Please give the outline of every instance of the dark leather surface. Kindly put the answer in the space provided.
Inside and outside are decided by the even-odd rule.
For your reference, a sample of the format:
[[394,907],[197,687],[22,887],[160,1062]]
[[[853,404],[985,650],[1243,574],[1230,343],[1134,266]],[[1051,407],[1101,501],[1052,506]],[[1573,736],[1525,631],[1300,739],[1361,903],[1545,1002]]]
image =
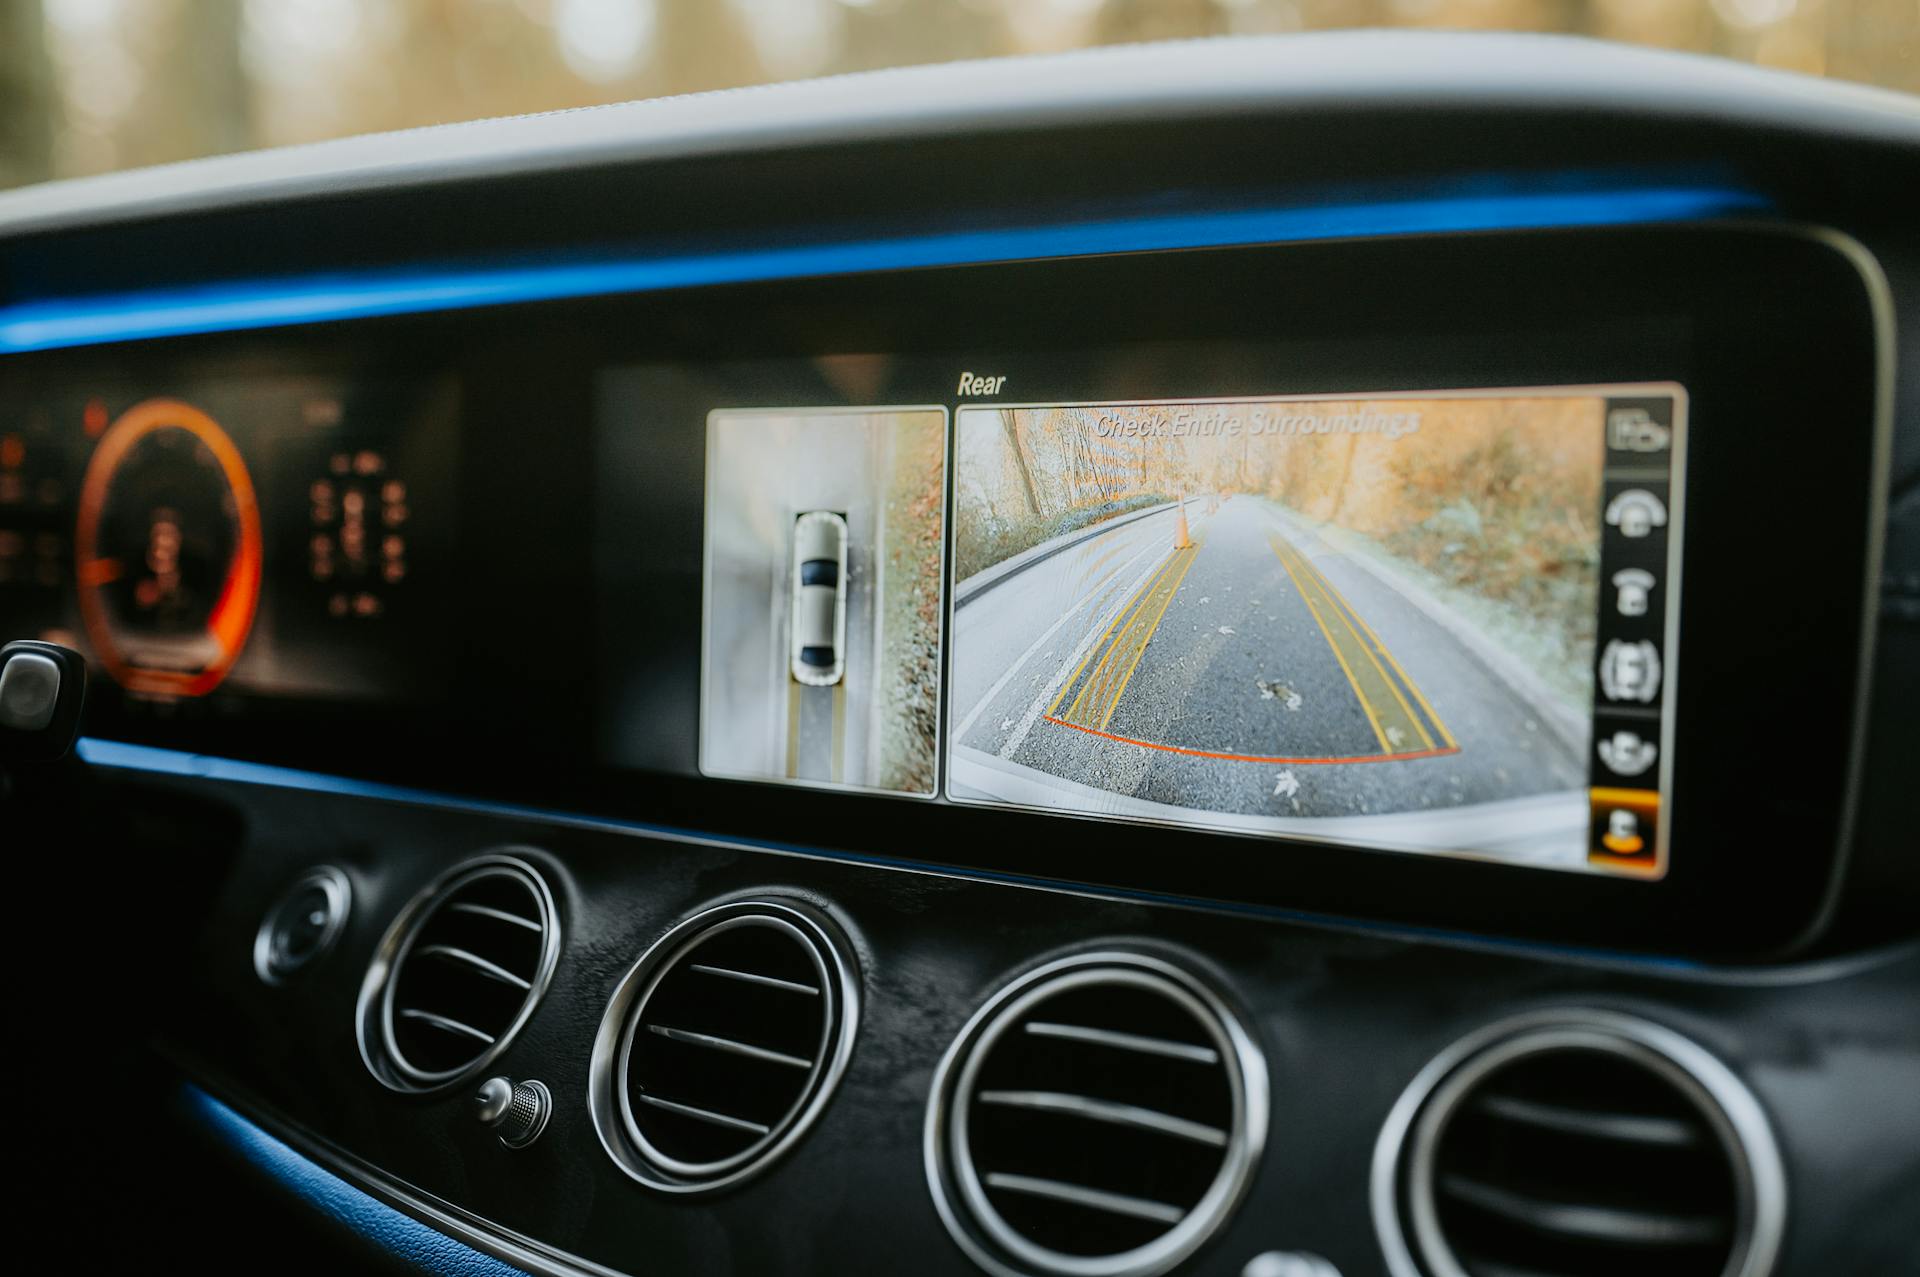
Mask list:
[[[1245,1205],[1190,1270],[1230,1274],[1267,1248],[1323,1253],[1351,1277],[1384,1272],[1366,1197],[1374,1141],[1390,1106],[1427,1059],[1471,1028],[1539,1006],[1598,1006],[1633,1012],[1691,1035],[1739,1072],[1772,1118],[1786,1159],[1794,1214],[1782,1274],[1899,1273],[1915,1240],[1909,1221],[1920,1171],[1920,1021],[1910,1013],[1920,957],[1912,948],[1804,968],[1732,971],[1370,934],[625,834],[255,787],[226,787],[252,835],[223,889],[163,1036],[215,1091],[283,1118],[418,1187],[560,1249],[629,1272],[837,1273],[872,1270],[877,1257],[898,1257],[926,1275],[975,1271],[939,1225],[922,1171],[921,1134],[935,1062],[963,1021],[1004,980],[1053,954],[1119,944],[1165,953],[1212,981],[1242,1011],[1266,1055],[1274,1101],[1269,1146]],[[599,1146],[585,1112],[588,1048],[614,984],[648,944],[678,919],[723,899],[767,895],[806,899],[835,916],[861,961],[867,1004],[849,1071],[815,1129],[783,1162],[741,1188],[709,1198],[672,1201],[625,1178]],[[507,1153],[466,1112],[466,1090],[415,1098],[385,1091],[361,1065],[354,1039],[354,1000],[371,947],[406,897],[451,862],[507,842],[540,848],[565,921],[565,952],[547,998],[496,1068],[550,1085],[557,1109],[546,1135],[529,1150]],[[253,977],[248,952],[259,914],[298,871],[318,861],[340,864],[354,881],[355,909],[342,943],[308,978],[271,990]]]

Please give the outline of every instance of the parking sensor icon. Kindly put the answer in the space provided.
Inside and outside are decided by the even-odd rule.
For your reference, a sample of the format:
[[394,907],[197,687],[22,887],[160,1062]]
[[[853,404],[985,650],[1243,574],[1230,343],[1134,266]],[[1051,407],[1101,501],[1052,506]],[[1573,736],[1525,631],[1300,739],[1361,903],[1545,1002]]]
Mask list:
[[1665,527],[1668,521],[1668,513],[1664,503],[1653,493],[1641,488],[1633,488],[1619,493],[1608,504],[1604,513],[1605,523],[1617,528],[1624,537],[1635,540],[1647,537],[1656,529]]
[[1652,573],[1640,568],[1627,568],[1613,574],[1611,581],[1617,592],[1616,604],[1619,614],[1626,617],[1638,617],[1646,615],[1649,610],[1652,590],[1656,584],[1656,579]]
[[1624,809],[1615,809],[1609,813],[1607,831],[1601,838],[1602,845],[1609,851],[1619,855],[1632,855],[1641,852],[1647,846],[1640,830],[1639,818],[1632,812]]
[[1658,697],[1661,675],[1660,653],[1656,645],[1650,641],[1613,640],[1608,643],[1603,652],[1600,667],[1600,678],[1603,692],[1611,701],[1650,703]]
[[1632,731],[1622,730],[1598,742],[1597,751],[1602,762],[1617,775],[1624,777],[1636,777],[1647,771],[1656,760],[1658,753],[1657,745]]
[[1614,450],[1648,453],[1667,451],[1671,442],[1671,428],[1654,421],[1644,408],[1620,408],[1609,412],[1607,422],[1607,445]]

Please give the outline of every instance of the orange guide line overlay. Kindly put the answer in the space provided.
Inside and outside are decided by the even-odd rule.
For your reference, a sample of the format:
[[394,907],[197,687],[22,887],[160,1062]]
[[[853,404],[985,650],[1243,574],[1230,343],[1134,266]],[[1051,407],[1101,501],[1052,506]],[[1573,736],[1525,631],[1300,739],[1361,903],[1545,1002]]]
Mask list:
[[1319,765],[1408,761],[1453,755],[1461,752],[1459,746],[1386,754],[1374,754],[1346,757],[1294,757],[1249,755],[1202,750],[1148,741],[1116,734],[1070,722],[1049,714],[1044,716],[1045,721],[1112,741],[1182,755],[1227,761],[1295,765]]

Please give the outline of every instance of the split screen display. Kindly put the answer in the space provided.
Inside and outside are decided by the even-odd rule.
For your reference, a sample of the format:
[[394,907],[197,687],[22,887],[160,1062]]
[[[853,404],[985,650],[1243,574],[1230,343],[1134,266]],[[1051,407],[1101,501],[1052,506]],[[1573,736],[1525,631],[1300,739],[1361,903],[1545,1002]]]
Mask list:
[[1654,878],[1667,869],[1661,814],[1670,766],[1685,392],[1665,384],[1166,402],[717,410],[707,418],[700,771],[711,776],[889,793]]

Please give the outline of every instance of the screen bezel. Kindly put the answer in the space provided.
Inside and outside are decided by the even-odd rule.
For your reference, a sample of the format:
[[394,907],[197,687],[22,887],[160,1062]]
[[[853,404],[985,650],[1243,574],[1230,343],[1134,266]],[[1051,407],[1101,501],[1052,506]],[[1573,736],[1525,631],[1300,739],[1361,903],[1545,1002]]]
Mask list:
[[[1851,807],[1886,425],[1879,411],[1880,322],[1867,269],[1832,237],[1782,225],[1704,225],[1419,237],[1116,256],[851,276],[191,338],[9,358],[12,383],[267,369],[346,376],[449,371],[464,382],[459,508],[502,517],[464,519],[458,602],[448,613],[454,692],[437,713],[294,702],[162,719],[119,712],[107,695],[89,730],[95,735],[788,848],[1159,898],[1585,945],[1729,956],[1784,951],[1819,925],[1838,875]],[[836,405],[846,398],[714,373],[867,350],[1004,370],[1023,399],[1087,399],[1671,382],[1688,388],[1691,430],[1681,628],[1688,673],[1677,689],[1670,873],[1654,883],[1208,832],[1126,829],[1089,847],[1079,819],[607,767],[596,761],[610,660],[639,661],[652,684],[698,686],[699,623],[644,637],[609,632],[622,597],[642,590],[661,614],[699,616],[700,484],[705,413],[717,407]],[[639,560],[614,568],[603,560],[606,503],[643,496],[593,428],[599,370],[647,364],[694,369],[719,391],[691,422],[653,421],[647,456],[669,482],[647,491],[659,536]],[[1754,541],[1779,516],[1764,494],[1800,482],[1860,499],[1755,556]],[[1121,348],[1193,354],[1179,383],[1144,375],[1117,384],[1084,352]],[[1206,352],[1232,345],[1291,351],[1286,368],[1222,379]],[[1765,738],[1833,743],[1796,760],[1794,786],[1754,778]],[[698,697],[681,694],[651,731],[694,756]],[[1732,683],[1778,677],[1799,670],[1798,697],[1760,704]],[[1325,299],[1309,319],[1262,305],[1274,293]],[[1798,607],[1771,607],[1782,572],[1802,588]],[[876,402],[937,402],[897,384],[880,389]],[[530,446],[528,422],[570,422]],[[1787,447],[1813,428],[1819,447]]]

